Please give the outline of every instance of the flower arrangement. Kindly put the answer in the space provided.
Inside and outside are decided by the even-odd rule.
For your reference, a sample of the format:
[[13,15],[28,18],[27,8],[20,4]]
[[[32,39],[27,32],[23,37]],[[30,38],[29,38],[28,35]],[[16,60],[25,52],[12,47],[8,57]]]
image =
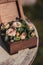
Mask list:
[[37,36],[35,35],[35,31],[33,27],[34,26],[28,26],[25,22],[25,21],[21,19],[17,19],[16,21],[11,21],[7,23],[3,24],[2,22],[1,25],[1,36],[4,42],[16,42],[22,40],[27,40],[32,37]]

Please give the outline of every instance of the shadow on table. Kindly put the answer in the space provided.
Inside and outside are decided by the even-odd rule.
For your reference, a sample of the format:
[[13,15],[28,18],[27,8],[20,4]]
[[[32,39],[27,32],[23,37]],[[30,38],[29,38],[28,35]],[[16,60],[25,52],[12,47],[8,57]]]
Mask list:
[[8,50],[1,39],[1,36],[0,39],[0,45],[4,50],[8,52]]

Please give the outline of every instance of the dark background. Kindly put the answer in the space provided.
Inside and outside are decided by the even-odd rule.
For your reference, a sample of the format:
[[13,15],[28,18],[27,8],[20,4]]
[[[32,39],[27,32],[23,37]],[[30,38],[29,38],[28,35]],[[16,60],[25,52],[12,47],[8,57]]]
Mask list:
[[25,15],[29,18],[27,19],[30,19],[33,24],[34,22],[34,24],[36,27],[39,34],[39,40],[40,38],[39,43],[39,47],[37,55],[35,60],[33,64],[31,65],[43,65],[43,0],[37,0],[37,3],[34,5],[25,6],[23,7]]

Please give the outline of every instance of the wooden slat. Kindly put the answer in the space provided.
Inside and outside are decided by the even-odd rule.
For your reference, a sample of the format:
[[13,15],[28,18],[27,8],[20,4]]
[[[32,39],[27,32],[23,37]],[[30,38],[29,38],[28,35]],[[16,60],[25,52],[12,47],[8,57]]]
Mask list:
[[8,2],[17,1],[15,0],[8,0]]
[[0,0],[0,4],[3,3],[7,2],[7,0]]

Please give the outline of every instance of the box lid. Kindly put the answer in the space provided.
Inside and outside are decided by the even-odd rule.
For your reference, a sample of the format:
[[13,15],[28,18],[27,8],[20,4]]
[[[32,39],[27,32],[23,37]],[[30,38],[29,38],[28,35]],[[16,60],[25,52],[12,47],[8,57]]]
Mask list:
[[[3,21],[3,23],[11,21],[17,19],[15,18],[19,16],[18,13],[17,6],[15,1],[13,2],[14,1],[10,2],[9,2],[1,0],[0,1],[1,5],[0,3],[0,15],[1,19],[0,17],[1,21],[2,23]],[[11,0],[9,0],[9,1],[10,1]],[[6,3],[5,4],[5,2],[6,2]]]
[[23,12],[21,0],[0,0],[0,21],[4,23],[7,22],[11,21],[16,19],[16,17],[20,17],[24,19],[25,19],[24,12]]

